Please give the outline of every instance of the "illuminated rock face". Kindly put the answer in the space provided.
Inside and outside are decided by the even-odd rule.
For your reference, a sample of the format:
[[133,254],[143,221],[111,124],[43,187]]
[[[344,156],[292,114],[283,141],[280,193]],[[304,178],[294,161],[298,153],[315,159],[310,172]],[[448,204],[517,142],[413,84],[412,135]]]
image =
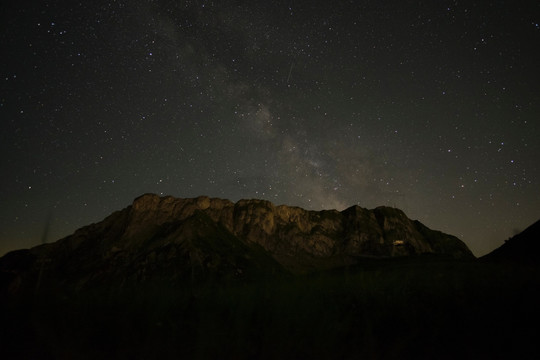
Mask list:
[[445,255],[456,258],[474,258],[465,244],[453,236],[429,229],[417,221],[412,221],[399,209],[383,207],[370,210],[355,206],[340,212],[335,210],[309,211],[297,207],[279,206],[263,200],[241,200],[235,203],[228,200],[204,197],[182,199],[146,194],[134,200],[132,205],[107,217],[101,222],[83,227],[71,235],[54,243],[8,254],[0,262],[0,268],[7,277],[40,272],[76,282],[99,281],[116,278],[142,280],[155,277],[172,278],[192,278],[208,276],[227,277],[248,277],[252,274],[300,273],[354,264],[364,257],[390,257],[416,255],[428,253]]
[[202,212],[214,222],[222,226],[245,243],[257,243],[275,257],[286,256],[294,256],[300,253],[314,257],[351,256],[374,256],[385,257],[432,253],[448,255],[454,257],[473,257],[465,244],[455,237],[430,230],[417,221],[412,221],[399,209],[384,207],[368,210],[355,205],[341,212],[335,210],[309,211],[296,207],[276,206],[270,202],[262,200],[241,200],[235,203],[226,200],[203,197],[192,199],[177,199],[170,197],[161,198],[156,195],[148,194],[135,200],[130,211],[132,220],[122,237],[127,238],[146,232],[149,228],[159,227],[166,223],[183,221],[198,212]]

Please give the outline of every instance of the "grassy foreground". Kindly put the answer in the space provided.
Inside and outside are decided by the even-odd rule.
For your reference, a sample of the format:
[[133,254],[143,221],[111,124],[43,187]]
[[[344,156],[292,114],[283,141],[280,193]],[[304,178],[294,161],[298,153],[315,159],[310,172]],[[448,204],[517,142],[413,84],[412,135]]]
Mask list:
[[440,260],[397,259],[384,261],[366,261],[363,265],[309,275],[276,279],[261,278],[247,282],[208,280],[196,283],[171,284],[163,281],[122,287],[65,292],[42,289],[32,298],[3,300],[1,313],[0,358],[7,359],[256,359],[465,359],[540,358],[537,331],[540,299],[540,272],[537,267],[475,261],[463,262]]

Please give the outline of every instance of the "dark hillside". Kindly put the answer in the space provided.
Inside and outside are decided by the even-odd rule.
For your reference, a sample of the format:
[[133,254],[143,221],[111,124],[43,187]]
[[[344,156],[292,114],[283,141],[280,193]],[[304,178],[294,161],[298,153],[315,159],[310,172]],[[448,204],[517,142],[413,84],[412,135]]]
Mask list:
[[503,245],[481,258],[484,260],[491,261],[508,261],[519,262],[525,264],[540,264],[540,221],[537,221],[522,232],[507,240]]

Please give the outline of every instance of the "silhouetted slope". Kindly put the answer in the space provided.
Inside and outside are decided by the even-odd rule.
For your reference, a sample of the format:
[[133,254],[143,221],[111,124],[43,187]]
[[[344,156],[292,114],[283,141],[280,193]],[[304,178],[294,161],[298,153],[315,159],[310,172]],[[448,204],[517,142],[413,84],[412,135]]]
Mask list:
[[504,260],[520,262],[539,263],[540,249],[540,221],[538,221],[530,226],[522,232],[506,241],[503,245],[481,258],[484,260]]

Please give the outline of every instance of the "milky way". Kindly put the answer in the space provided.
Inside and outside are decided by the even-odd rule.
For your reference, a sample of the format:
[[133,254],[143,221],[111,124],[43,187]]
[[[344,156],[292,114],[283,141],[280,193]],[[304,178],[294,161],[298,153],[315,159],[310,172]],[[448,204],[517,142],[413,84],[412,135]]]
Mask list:
[[341,2],[325,1],[136,1],[43,1],[13,5],[2,10],[0,115],[1,125],[0,253],[39,244],[49,217],[51,242],[130,204],[134,198],[146,192],[183,197],[206,195],[230,199],[255,198],[312,209],[342,209],[356,204],[369,208],[382,205],[398,207],[428,226],[460,237],[478,256],[490,251],[512,235],[540,218],[540,123],[539,47],[540,43],[540,6],[538,2],[383,1]]

